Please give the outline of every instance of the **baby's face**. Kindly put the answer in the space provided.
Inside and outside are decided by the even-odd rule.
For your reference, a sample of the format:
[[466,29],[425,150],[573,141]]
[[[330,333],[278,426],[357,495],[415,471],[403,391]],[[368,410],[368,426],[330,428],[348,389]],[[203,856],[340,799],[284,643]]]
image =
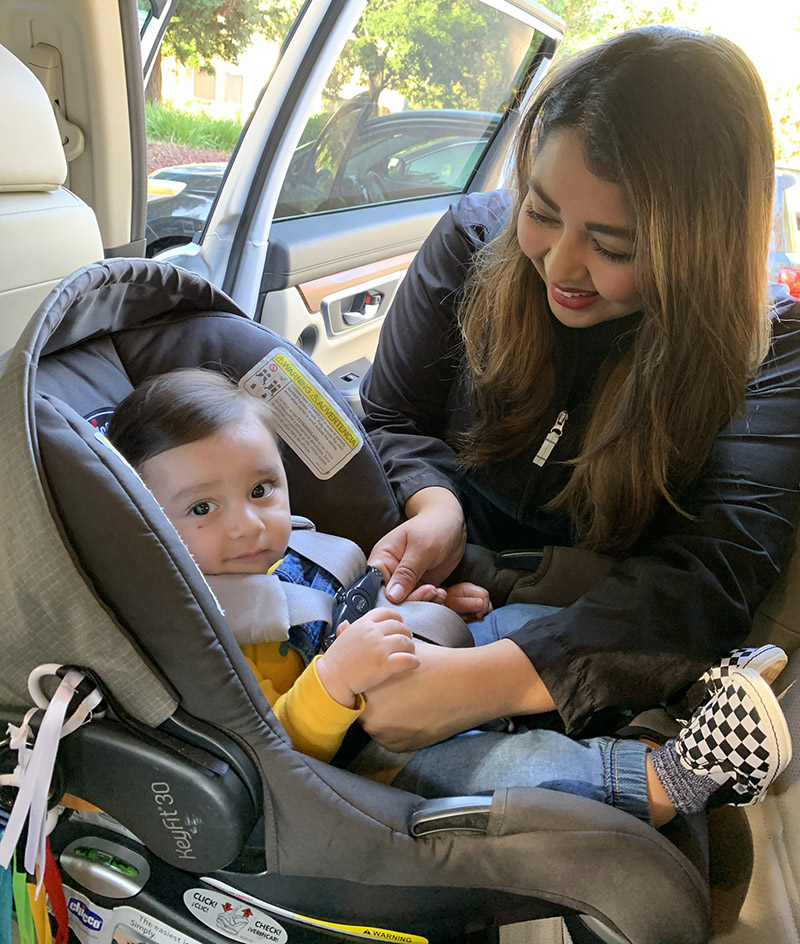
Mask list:
[[198,441],[168,450],[146,461],[140,470],[141,476],[173,524],[204,574],[263,574],[285,554],[291,531],[291,520],[286,476],[275,440],[257,417],[248,415],[225,429]]

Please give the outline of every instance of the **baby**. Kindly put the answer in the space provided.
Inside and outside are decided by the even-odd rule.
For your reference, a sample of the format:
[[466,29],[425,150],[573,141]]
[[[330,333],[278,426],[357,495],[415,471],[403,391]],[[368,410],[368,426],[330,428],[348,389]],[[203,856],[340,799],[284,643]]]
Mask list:
[[[287,548],[292,527],[287,481],[268,407],[217,372],[190,368],[146,380],[118,406],[108,430],[109,439],[135,468],[165,512],[213,589],[218,590],[230,623],[248,616],[260,620],[257,604],[245,598],[249,584],[237,581],[234,595],[223,591],[218,575],[275,575],[283,581],[314,587],[332,595],[341,587],[327,571]],[[418,667],[412,634],[395,609],[377,608],[349,624],[343,623],[328,650],[319,655],[322,623],[314,622],[291,628],[290,636],[241,646],[270,704],[298,750],[327,761],[335,754],[346,731],[363,709],[365,692],[394,675]],[[418,588],[411,599],[443,603],[468,618],[481,617],[490,607],[487,590],[464,583],[445,590],[428,585]],[[258,627],[246,637],[263,638]]]

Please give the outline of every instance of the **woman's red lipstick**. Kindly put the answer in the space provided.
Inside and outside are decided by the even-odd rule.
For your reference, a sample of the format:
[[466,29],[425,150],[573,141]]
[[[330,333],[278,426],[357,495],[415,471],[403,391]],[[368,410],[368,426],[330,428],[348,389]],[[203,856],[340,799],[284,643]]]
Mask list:
[[572,310],[580,310],[589,307],[602,297],[596,292],[588,292],[566,288],[550,283],[550,293],[554,301],[562,307]]

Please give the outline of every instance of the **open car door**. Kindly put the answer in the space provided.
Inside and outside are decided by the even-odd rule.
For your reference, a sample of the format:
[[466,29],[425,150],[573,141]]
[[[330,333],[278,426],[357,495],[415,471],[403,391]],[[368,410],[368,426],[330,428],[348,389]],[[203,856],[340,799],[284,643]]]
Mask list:
[[550,63],[563,34],[563,23],[529,0],[469,0],[433,5],[416,0],[309,0],[303,5],[229,164],[206,223],[195,244],[172,249],[159,255],[204,275],[229,293],[248,313],[305,349],[357,405],[357,386],[374,353],[380,325],[411,259],[438,219],[463,192],[494,189],[501,180],[504,161],[521,105]]

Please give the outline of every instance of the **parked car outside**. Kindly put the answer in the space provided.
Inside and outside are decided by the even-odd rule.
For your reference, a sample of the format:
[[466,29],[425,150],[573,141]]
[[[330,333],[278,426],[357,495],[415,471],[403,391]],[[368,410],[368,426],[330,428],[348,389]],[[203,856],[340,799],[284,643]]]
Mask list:
[[[454,109],[402,111],[369,117],[375,106],[361,95],[344,103],[329,120],[315,141],[301,145],[294,153],[276,207],[275,220],[375,203],[463,191],[501,117],[497,114]],[[188,243],[202,230],[228,166],[225,162],[201,162],[161,168],[148,177],[147,228],[147,256],[152,256],[169,247]]]
[[207,162],[184,164],[160,169],[149,175],[147,188],[146,253],[149,258],[167,248],[191,242],[202,229],[227,167],[226,162]]

